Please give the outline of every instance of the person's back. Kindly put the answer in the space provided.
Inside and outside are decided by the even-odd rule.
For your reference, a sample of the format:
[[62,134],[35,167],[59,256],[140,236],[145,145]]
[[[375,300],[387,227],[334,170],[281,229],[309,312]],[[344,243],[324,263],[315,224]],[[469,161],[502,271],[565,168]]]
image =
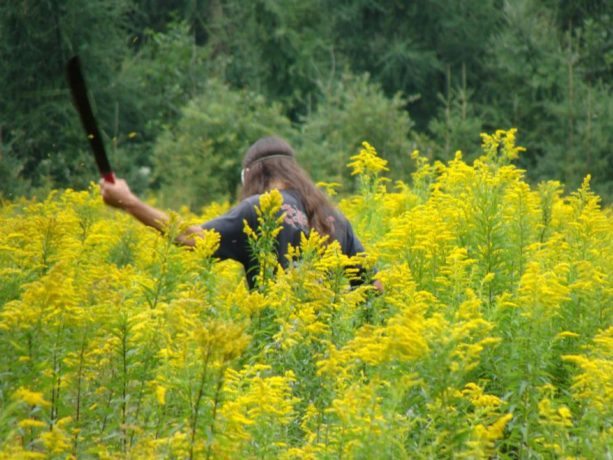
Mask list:
[[[223,259],[232,259],[241,263],[245,270],[249,287],[253,289],[258,271],[257,259],[252,255],[247,236],[243,231],[244,221],[254,230],[258,230],[258,223],[255,208],[259,206],[260,195],[254,195],[245,199],[238,205],[225,214],[202,225],[203,229],[217,231],[221,236],[220,245],[214,256]],[[298,192],[290,189],[279,190],[284,200],[279,212],[284,216],[281,226],[281,230],[276,238],[277,263],[286,270],[289,263],[287,256],[289,246],[299,247],[302,234],[309,236],[310,228],[305,208]],[[333,226],[333,239],[338,241],[344,254],[351,256],[364,252],[364,248],[354,234],[351,226],[347,219],[338,210],[334,210],[329,219]]]

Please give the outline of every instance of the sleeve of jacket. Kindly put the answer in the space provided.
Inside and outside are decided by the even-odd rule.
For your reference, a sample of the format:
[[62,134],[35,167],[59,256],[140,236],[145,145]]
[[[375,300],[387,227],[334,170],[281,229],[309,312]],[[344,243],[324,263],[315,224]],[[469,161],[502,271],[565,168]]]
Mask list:
[[246,262],[250,256],[248,241],[244,231],[244,223],[246,220],[253,229],[257,224],[256,214],[254,208],[258,202],[258,197],[256,196],[244,200],[225,214],[219,217],[202,224],[203,229],[217,231],[221,237],[220,245],[214,256],[221,259],[232,259],[242,262]]

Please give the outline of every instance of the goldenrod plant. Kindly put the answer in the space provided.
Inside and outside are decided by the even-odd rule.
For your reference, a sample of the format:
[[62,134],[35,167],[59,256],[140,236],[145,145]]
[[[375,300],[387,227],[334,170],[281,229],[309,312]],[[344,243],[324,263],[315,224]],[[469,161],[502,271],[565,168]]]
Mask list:
[[[513,162],[522,151],[515,143],[515,130],[483,134],[483,155],[469,165],[459,151],[450,162],[431,161],[417,150],[411,156],[417,166],[409,181],[392,183],[385,178],[387,164],[367,142],[351,159],[350,170],[357,178],[358,191],[338,203],[364,242],[367,253],[350,259],[342,254],[339,245],[313,232],[288,251],[287,269],[281,267],[274,250],[282,216],[278,190],[262,196],[257,209],[258,228],[244,227],[260,267],[255,288],[248,290],[240,264],[213,259],[220,235],[207,231],[190,250],[172,244],[184,225],[204,221],[228,208],[228,203],[213,204],[197,216],[185,209],[170,219],[165,237],[104,206],[94,185],[88,191],[57,190],[41,201],[23,199],[1,204],[0,220],[0,459],[27,458],[228,458],[330,459],[365,458],[462,458],[473,459],[610,458],[613,454],[613,337],[613,213],[601,207],[587,177],[578,190],[566,196],[560,183],[551,181],[531,187]],[[374,277],[384,285],[382,293],[368,282],[351,287],[357,266],[376,269]]]

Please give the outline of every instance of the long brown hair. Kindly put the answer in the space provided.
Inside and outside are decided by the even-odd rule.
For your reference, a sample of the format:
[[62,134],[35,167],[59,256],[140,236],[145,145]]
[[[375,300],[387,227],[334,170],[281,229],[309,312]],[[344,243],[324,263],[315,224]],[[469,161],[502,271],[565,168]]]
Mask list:
[[329,236],[329,241],[334,238],[334,218],[335,210],[324,193],[316,187],[306,171],[300,167],[296,160],[292,147],[283,139],[276,137],[264,137],[255,142],[247,151],[243,160],[244,184],[242,191],[242,198],[263,193],[269,190],[273,182],[282,182],[286,188],[297,192],[304,206],[310,227],[314,229],[320,234]]

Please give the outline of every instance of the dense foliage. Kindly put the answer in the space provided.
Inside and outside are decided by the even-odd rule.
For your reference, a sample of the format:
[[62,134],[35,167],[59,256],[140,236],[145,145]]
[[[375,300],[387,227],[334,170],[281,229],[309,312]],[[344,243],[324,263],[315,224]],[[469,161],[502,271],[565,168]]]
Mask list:
[[[115,169],[140,191],[167,189],[184,173],[183,166],[200,161],[201,185],[212,185],[214,194],[190,200],[193,204],[233,194],[235,169],[242,151],[228,151],[256,141],[251,136],[278,129],[276,124],[234,104],[249,95],[290,121],[292,142],[303,147],[315,177],[335,181],[347,175],[342,166],[357,149],[360,137],[371,139],[396,172],[407,165],[409,153],[416,145],[431,159],[450,160],[459,148],[469,160],[478,155],[478,131],[517,126],[527,150],[520,161],[533,184],[539,179],[559,180],[572,190],[578,187],[585,175],[592,174],[592,186],[609,203],[613,196],[613,31],[613,3],[606,0],[516,0],[467,0],[453,3],[446,0],[334,0],[43,0],[3,2],[0,14],[0,194],[8,198],[30,193],[44,196],[53,187],[84,188],[96,174],[65,83],[64,64],[72,54],[80,53]],[[196,145],[204,134],[224,128],[233,139],[218,146],[218,139],[160,170],[158,159],[173,152],[152,153],[172,146],[169,139],[188,122],[180,119],[196,106],[207,126],[180,141],[184,147]],[[223,85],[223,94],[211,96],[210,88],[217,83]],[[212,165],[206,161],[224,156],[227,165]],[[226,125],[234,116],[241,120],[240,126]],[[229,103],[218,105],[225,93]],[[223,177],[213,177],[221,169]]]
[[[552,180],[531,188],[522,171],[510,163],[520,153],[513,130],[483,135],[482,155],[470,165],[458,153],[452,161],[432,163],[415,150],[413,181],[390,184],[383,175],[388,165],[368,143],[351,160],[350,169],[357,178],[358,191],[340,203],[366,245],[367,255],[358,261],[368,267],[376,261],[386,291],[379,293],[369,284],[350,289],[351,261],[314,233],[290,252],[296,262],[274,274],[272,248],[281,200],[276,190],[260,199],[260,229],[246,229],[261,266],[257,290],[247,291],[240,266],[211,259],[219,235],[209,232],[191,252],[171,243],[183,224],[173,218],[164,237],[103,206],[95,187],[89,192],[56,191],[42,201],[18,200],[0,207],[0,295],[0,458],[85,458],[343,458],[610,458],[613,429],[613,309],[613,215],[602,209],[587,177],[577,191],[565,196],[561,184]],[[220,213],[226,205],[210,205],[198,218],[184,210],[187,221],[202,221]]]

